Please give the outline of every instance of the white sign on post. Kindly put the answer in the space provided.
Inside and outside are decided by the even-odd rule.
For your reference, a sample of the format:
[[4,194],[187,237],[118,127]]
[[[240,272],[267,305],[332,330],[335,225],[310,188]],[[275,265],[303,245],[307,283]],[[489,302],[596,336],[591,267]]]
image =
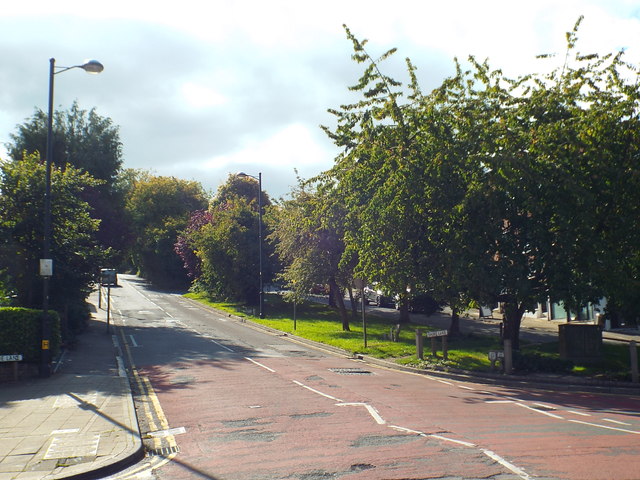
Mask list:
[[53,266],[53,260],[51,259],[40,259],[40,276],[46,277],[50,277],[52,276]]

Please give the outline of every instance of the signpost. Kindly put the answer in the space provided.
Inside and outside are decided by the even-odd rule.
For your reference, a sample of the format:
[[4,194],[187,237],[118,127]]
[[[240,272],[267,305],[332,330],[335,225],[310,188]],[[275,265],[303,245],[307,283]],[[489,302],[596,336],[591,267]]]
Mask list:
[[[447,342],[448,330],[439,330],[437,331],[430,331],[426,332],[427,338],[431,338],[431,344],[432,356],[437,358],[437,338],[440,337],[442,338],[442,343],[443,359],[448,361],[448,347]],[[417,355],[419,359],[423,359],[423,344],[422,331],[416,329],[416,341]]]

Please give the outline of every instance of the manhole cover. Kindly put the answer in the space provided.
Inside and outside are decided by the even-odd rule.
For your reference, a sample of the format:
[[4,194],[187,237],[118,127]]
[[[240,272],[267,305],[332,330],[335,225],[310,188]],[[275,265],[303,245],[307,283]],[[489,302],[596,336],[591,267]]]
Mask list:
[[359,368],[331,368],[330,371],[343,375],[371,375],[374,374],[370,371]]

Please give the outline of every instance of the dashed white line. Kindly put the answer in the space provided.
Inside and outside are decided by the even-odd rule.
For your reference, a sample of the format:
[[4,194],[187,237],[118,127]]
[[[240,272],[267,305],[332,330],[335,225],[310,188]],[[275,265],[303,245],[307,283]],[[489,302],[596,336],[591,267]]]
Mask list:
[[271,369],[271,368],[252,359],[248,357],[243,357],[247,360],[262,368],[267,370],[271,372],[271,373],[275,373],[275,370]]
[[493,452],[489,450],[483,449],[482,452],[514,473],[524,479],[529,479],[531,478],[528,474],[518,467],[514,465],[498,455]]
[[622,428],[608,426],[594,423],[575,420],[570,419],[569,421],[575,423],[591,426],[606,429],[611,430],[640,435],[640,431],[636,431]]
[[560,419],[564,420],[564,418],[558,415],[548,412],[532,407],[529,406],[519,402],[514,402],[515,405],[528,409],[537,413],[540,413],[549,416],[553,418]]
[[567,410],[567,412],[573,414],[581,416],[589,417],[592,415],[582,412],[580,412],[572,410]]
[[308,390],[325,397],[333,400],[339,403],[343,403],[343,400],[340,399],[324,393],[306,385],[298,381],[294,380],[292,382]]
[[620,425],[631,426],[632,424],[627,423],[619,421],[612,419],[607,418],[603,418],[602,420]]

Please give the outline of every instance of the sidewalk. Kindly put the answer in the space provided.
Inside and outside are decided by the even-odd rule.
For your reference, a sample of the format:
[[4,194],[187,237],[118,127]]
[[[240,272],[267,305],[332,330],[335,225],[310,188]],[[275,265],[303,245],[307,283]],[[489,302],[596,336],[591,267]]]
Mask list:
[[38,378],[0,384],[0,480],[23,480],[77,478],[101,478],[142,458],[143,449],[129,383],[124,372],[119,373],[116,357],[119,353],[113,342],[114,329],[107,333],[105,311],[93,312],[88,329],[81,335],[77,348],[66,352],[57,367],[56,373],[45,379]]

